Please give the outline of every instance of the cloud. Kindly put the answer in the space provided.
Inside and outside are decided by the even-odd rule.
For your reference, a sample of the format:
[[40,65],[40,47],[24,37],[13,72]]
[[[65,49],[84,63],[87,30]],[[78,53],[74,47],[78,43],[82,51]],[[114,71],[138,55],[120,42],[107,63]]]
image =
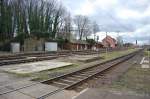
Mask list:
[[[96,20],[100,26],[100,30],[102,31],[106,31],[110,32],[110,35],[114,36],[114,33],[116,36],[116,32],[119,31],[120,31],[120,35],[122,35],[125,41],[129,41],[133,42],[137,39],[142,43],[148,42],[148,40],[150,37],[150,14],[150,0],[63,0],[64,4],[70,9],[70,11],[73,15],[80,14],[89,16],[92,20]],[[99,34],[103,35],[102,33]],[[69,2],[68,4],[66,3]]]
[[87,0],[83,6],[75,11],[75,14],[79,15],[77,14],[87,15],[92,14],[94,11],[94,4]]
[[144,10],[148,8],[146,7],[149,7],[149,0],[120,0],[120,5],[124,4],[123,5],[123,7],[131,9],[136,10],[140,12],[146,11]]
[[83,0],[84,2],[84,4],[80,7],[75,10],[75,12],[76,14],[89,15],[93,14],[97,12],[97,9],[101,9],[106,10],[109,8],[111,8],[116,5],[118,0],[110,0],[112,1],[108,0]]

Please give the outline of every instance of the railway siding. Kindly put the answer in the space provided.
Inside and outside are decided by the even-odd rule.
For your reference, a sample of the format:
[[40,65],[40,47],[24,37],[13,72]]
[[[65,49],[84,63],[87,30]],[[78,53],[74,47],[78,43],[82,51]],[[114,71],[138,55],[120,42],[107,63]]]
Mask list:
[[[31,98],[35,98],[42,99],[44,94],[44,98],[45,98],[51,94],[54,94],[58,92],[63,90],[64,88],[64,87],[57,90],[56,88],[56,90],[52,92],[47,92],[49,93],[45,92],[43,94],[39,94],[37,97],[34,93],[34,91],[36,90],[36,87],[35,90],[34,90],[34,88],[32,88],[30,89],[33,89],[33,92],[32,90],[30,94],[29,92],[28,94],[28,91],[23,91],[24,89],[28,89],[28,87],[23,88],[22,90],[22,88],[17,90],[14,90],[18,92],[19,90],[19,93],[21,89],[22,91],[20,92],[23,93],[27,95],[32,96]],[[87,73],[89,74],[86,78],[82,75],[85,74],[86,74],[86,72],[82,73],[79,73],[81,74],[76,76],[77,75],[73,75],[75,76],[79,79],[79,82],[82,80],[86,79],[91,76],[91,78],[93,74],[93,76],[99,73],[98,72],[98,71],[95,72],[91,71]],[[111,61],[119,59],[118,60],[121,58],[123,58],[124,60],[123,56],[121,56],[115,59],[110,60],[102,63],[101,62],[97,63],[95,63],[96,67],[98,65],[103,65],[108,63],[109,61],[111,64]],[[86,68],[84,68],[84,70],[82,68],[83,71],[86,70],[88,68],[92,68],[94,65],[94,61],[93,64],[91,62],[90,64],[93,65]],[[117,62],[121,62],[122,59],[119,61],[117,61],[111,65],[110,66],[118,64]],[[129,57],[128,58],[132,56],[134,54],[129,54],[131,55],[125,55]],[[108,68],[104,68],[102,71],[106,69]],[[67,87],[69,86],[65,87],[65,89],[70,87]],[[37,85],[41,83],[36,83],[38,84],[34,84]],[[43,85],[46,86],[50,86],[48,85]],[[76,84],[74,83],[70,85]],[[78,73],[75,71],[74,71],[74,72]],[[30,87],[29,85],[29,90],[30,88]],[[99,70],[101,69],[96,69]],[[14,91],[10,92],[11,93]],[[67,75],[66,73],[65,75]],[[61,80],[63,80],[62,78]],[[65,81],[67,81],[66,79]],[[69,83],[71,83],[70,81]],[[83,77],[85,78],[82,78]]]

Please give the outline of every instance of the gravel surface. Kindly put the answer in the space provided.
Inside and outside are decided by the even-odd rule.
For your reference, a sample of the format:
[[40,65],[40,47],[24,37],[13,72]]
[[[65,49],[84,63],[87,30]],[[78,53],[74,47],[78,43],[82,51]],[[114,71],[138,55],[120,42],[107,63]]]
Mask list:
[[83,84],[81,84],[80,88],[75,89],[75,91],[79,92],[88,87],[91,88],[103,88],[101,87],[110,85],[125,73],[132,65],[140,62],[141,58],[140,55],[141,57],[141,52],[140,54],[135,56],[131,59],[114,67],[111,71],[108,72],[103,74],[103,76],[95,77],[94,79],[90,80]]

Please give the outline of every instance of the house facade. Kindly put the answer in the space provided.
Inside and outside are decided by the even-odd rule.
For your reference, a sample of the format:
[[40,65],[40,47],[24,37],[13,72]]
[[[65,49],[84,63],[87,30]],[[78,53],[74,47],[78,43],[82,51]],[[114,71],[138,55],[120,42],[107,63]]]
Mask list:
[[69,50],[87,50],[89,47],[89,45],[86,41],[82,40],[71,40],[71,41],[67,43],[64,45],[64,49]]
[[85,40],[71,40],[71,41],[65,44],[64,49],[69,50],[96,50],[104,47],[102,43],[101,42],[95,43],[97,44],[92,44],[92,45]]
[[113,38],[111,36],[106,36],[102,41],[102,45],[103,43],[104,47],[111,48],[115,48],[117,45],[117,41]]

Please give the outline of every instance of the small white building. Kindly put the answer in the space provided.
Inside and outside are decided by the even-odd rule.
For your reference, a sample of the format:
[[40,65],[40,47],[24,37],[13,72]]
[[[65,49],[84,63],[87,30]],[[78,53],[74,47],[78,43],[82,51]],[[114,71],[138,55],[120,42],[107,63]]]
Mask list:
[[14,53],[19,53],[20,51],[20,43],[16,42],[12,42],[14,43],[11,43],[11,51]]
[[57,51],[58,49],[58,43],[56,42],[45,42],[45,51]]

